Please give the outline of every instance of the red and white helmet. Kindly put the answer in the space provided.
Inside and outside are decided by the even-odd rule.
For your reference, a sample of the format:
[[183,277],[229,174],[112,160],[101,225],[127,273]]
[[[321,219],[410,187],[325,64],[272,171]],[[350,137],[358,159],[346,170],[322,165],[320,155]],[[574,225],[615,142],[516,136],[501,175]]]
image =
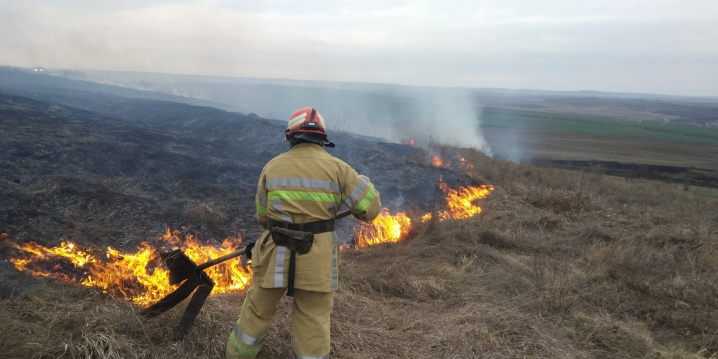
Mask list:
[[312,133],[326,136],[325,123],[323,118],[320,113],[313,108],[309,107],[305,107],[295,111],[290,117],[285,134],[287,139],[288,139],[299,133]]

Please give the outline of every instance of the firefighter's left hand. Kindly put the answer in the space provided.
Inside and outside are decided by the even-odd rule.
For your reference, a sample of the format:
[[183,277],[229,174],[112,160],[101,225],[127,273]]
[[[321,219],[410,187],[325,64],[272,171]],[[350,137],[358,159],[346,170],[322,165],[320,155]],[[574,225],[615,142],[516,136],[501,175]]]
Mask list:
[[248,259],[252,259],[252,252],[254,245],[255,247],[255,242],[250,242],[245,246],[246,250],[245,255],[246,255]]

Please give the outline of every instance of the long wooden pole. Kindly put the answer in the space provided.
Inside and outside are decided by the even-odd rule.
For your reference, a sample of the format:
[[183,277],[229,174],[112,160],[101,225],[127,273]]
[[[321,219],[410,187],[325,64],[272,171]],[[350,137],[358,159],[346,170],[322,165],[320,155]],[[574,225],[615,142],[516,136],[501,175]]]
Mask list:
[[239,256],[243,254],[245,254],[246,250],[246,247],[245,247],[229,254],[219,257],[199,265],[197,267],[200,271],[212,266],[216,265],[225,261]]

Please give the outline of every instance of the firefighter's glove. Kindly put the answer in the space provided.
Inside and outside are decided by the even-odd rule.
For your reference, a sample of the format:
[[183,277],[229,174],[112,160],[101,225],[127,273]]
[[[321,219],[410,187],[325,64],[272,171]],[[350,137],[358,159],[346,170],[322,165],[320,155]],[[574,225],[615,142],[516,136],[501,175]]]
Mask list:
[[252,252],[254,245],[255,247],[255,242],[250,242],[245,246],[246,250],[245,254],[248,259],[252,259]]

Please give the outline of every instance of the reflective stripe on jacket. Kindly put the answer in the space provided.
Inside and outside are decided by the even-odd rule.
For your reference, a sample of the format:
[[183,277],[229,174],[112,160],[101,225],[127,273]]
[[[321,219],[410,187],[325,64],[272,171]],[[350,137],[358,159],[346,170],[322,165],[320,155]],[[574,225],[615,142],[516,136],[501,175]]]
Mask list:
[[[268,218],[294,223],[304,223],[332,219],[341,208],[348,208],[356,218],[365,221],[370,221],[378,215],[381,206],[378,192],[367,177],[360,175],[346,163],[330,155],[320,145],[303,143],[294,146],[287,152],[276,157],[267,163],[260,176],[256,197],[257,217],[259,222],[266,231]],[[296,256],[295,288],[312,291],[328,292],[336,290],[338,282],[339,250],[339,241],[335,231],[315,235],[314,243],[309,253]],[[254,283],[260,287],[269,288],[286,287],[289,262],[289,252],[283,247],[277,247],[269,237],[264,241],[265,231],[253,249],[253,261]]]

